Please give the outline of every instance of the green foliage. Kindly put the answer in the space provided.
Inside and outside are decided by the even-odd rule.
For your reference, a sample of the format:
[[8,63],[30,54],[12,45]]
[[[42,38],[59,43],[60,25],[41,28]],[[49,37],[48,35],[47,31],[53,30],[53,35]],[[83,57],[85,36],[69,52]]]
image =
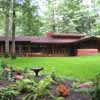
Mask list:
[[24,96],[26,97],[22,99],[25,100],[36,100],[36,98],[33,92],[31,93],[30,93],[26,96]]
[[49,91],[48,90],[50,85],[54,82],[50,76],[48,76],[48,77],[40,81],[37,86],[35,91],[38,97],[45,96],[43,95],[48,94]]
[[11,56],[11,57],[13,60],[16,59],[16,54],[12,55]]
[[27,93],[32,91],[33,88],[32,88],[35,84],[36,83],[31,80],[27,79],[22,79],[24,80],[17,81],[16,84],[16,88],[17,88],[19,92],[23,93]]
[[75,28],[76,24],[75,25],[74,20],[78,19],[79,17],[79,13],[78,13],[80,10],[80,0],[75,0],[69,1],[63,0],[60,6],[58,7],[60,7],[59,10],[60,8],[59,15],[63,16],[62,17],[62,19],[60,23],[61,23],[61,26],[59,27],[62,27],[60,31],[63,32],[76,32]]
[[3,70],[5,67],[7,67],[7,65],[5,61],[1,60],[1,66]]
[[34,75],[33,71],[30,71],[24,74],[25,78],[32,79],[34,79],[35,80],[33,76],[34,76]]
[[19,95],[18,94],[18,91],[14,90],[13,87],[8,87],[0,89],[0,100],[15,100],[15,96]]
[[[99,24],[100,24],[98,11],[94,10],[97,8],[99,8],[100,5],[99,0],[97,0],[96,4],[95,5],[96,8],[90,9],[90,6],[92,5],[87,6],[87,4],[83,5],[82,2],[82,0],[47,0],[45,6],[46,10],[43,10],[43,16],[39,15],[39,5],[36,6],[35,2],[34,5],[31,0],[24,0],[26,1],[21,4],[20,5],[17,1],[16,4],[16,34],[29,35],[40,35],[49,31],[62,32],[69,33],[67,32],[78,33],[86,33],[90,35],[99,35],[100,31]],[[11,10],[10,6],[11,4],[11,0],[0,0],[0,23],[0,32],[4,33],[5,21],[5,15],[10,15],[11,17],[11,12],[9,12],[9,8]],[[91,2],[94,6],[94,2],[92,1]],[[41,0],[40,2],[42,2]]]
[[[16,0],[15,4],[16,2],[16,6],[14,7],[16,12],[16,20],[15,18],[16,22],[16,34],[31,35],[39,35],[41,34],[39,30],[41,26],[42,23],[41,23],[39,15],[36,13],[38,13],[38,9],[37,5],[36,7],[34,3],[33,5],[31,0],[24,0],[26,1],[22,3],[24,4],[19,4]],[[4,34],[5,22],[5,16],[7,15],[9,18],[9,15],[12,21],[12,12],[8,10],[12,10],[11,6],[12,4],[11,0],[0,0],[0,16],[1,14],[0,19],[1,23],[0,24],[1,27],[0,28],[4,29],[2,30]],[[8,34],[11,35],[11,33]],[[10,30],[11,32],[11,29]]]
[[3,71],[0,71],[0,81],[3,77],[2,76]]
[[66,100],[62,97],[57,97],[53,100]]
[[96,16],[90,16],[84,15],[80,15],[80,17],[77,21],[77,19],[74,21],[77,26],[75,28],[78,32],[83,33],[83,32],[89,34],[89,35],[93,35],[93,33],[91,33],[93,28],[95,24],[95,20],[96,22],[95,17]]
[[92,100],[100,100],[100,74],[97,74],[97,75],[94,81],[94,87],[92,91],[90,93],[92,97]]
[[12,14],[10,12],[11,8],[10,10],[11,5],[10,7],[11,1],[12,0],[0,0],[0,23],[1,21],[0,25],[1,27],[0,28],[2,29],[0,29],[2,33],[1,34],[5,33],[8,34],[7,29],[8,31],[8,27],[6,27],[7,25],[9,26],[11,25],[8,25],[10,23],[6,21],[8,20],[6,19],[9,19],[9,15]]
[[80,84],[80,82],[73,82],[72,87],[74,89],[78,89]]
[[49,87],[50,87],[53,82],[54,84],[54,82],[50,76],[47,77],[36,84],[37,85],[33,88],[32,92],[31,92],[23,99],[26,100],[39,100],[40,98],[45,96],[48,95],[52,97],[53,97],[50,92]]
[[[26,35],[38,35],[41,33],[39,31],[41,24],[40,18],[38,14],[37,15],[38,10],[37,12],[38,9],[37,6],[36,6],[33,4],[31,4],[31,0],[25,0],[25,2],[21,5],[19,5],[19,16],[17,17],[19,21],[17,22],[19,22],[18,25],[18,27],[19,25],[22,30],[22,33]],[[21,9],[21,13],[20,11]]]
[[4,25],[5,27],[4,23],[5,19],[3,14],[1,14],[0,17],[0,35],[2,35],[4,31]]
[[80,88],[78,89],[77,89],[74,91],[86,94],[88,94],[94,90],[87,88]]
[[54,70],[51,74],[51,78],[56,81],[57,79],[56,72]]
[[12,71],[13,70],[18,73],[22,73],[20,74],[24,73],[24,69],[20,67],[15,67],[17,68],[12,67]]
[[8,52],[7,54],[6,52],[4,55],[5,58],[8,58],[9,56]]
[[99,28],[97,22],[100,20],[97,20],[97,14],[93,14],[93,9],[89,9],[90,4],[89,6],[85,5],[83,5],[82,0],[58,0],[52,1],[54,0],[48,0],[47,7],[47,11],[45,15],[47,16],[43,16],[44,27],[48,27],[47,28],[47,30],[46,29],[46,28],[43,29],[47,31],[49,31],[67,33],[85,33],[90,35],[94,35],[98,33],[96,32],[99,32]]

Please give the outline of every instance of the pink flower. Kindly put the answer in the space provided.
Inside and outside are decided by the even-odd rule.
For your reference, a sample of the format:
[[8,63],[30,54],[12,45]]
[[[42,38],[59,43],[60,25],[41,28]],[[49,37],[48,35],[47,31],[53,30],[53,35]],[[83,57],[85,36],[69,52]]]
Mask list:
[[17,80],[21,80],[25,77],[22,75],[16,75],[15,78]]
[[91,82],[85,82],[87,83],[83,83],[78,86],[81,88],[89,88],[94,84]]

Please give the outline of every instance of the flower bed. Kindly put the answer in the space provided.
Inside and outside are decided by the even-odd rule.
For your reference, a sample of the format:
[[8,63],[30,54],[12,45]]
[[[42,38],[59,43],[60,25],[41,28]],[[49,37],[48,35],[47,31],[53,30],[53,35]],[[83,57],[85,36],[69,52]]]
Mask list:
[[[8,80],[5,80],[5,78],[2,78],[1,82],[0,80],[0,100],[98,100],[100,99],[99,97],[99,92],[100,94],[99,87],[100,78],[98,76],[95,81],[91,82],[88,82],[82,83],[78,81],[72,80],[64,79],[61,77],[57,77],[56,74],[52,73],[49,75],[44,75],[43,77],[39,76],[39,77],[34,76],[34,74],[31,70],[27,69],[27,70],[24,69],[23,71],[21,70],[9,68],[7,67],[6,69],[7,73],[6,78]],[[16,72],[21,74],[18,74],[18,80],[16,77]],[[23,76],[23,78],[19,78],[19,75]],[[14,71],[13,76],[12,74],[12,70]],[[5,67],[3,70],[4,73],[5,69]],[[88,84],[88,88],[87,86]],[[95,93],[95,97],[94,95]],[[98,98],[98,99],[95,98]]]

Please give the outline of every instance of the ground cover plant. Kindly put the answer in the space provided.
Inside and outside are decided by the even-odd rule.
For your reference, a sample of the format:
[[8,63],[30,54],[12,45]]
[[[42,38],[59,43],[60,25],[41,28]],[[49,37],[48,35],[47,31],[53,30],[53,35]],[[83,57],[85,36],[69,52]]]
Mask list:
[[98,72],[99,74],[100,70],[100,55],[95,55],[97,56],[92,56],[76,57],[19,57],[15,60],[11,60],[10,58],[6,59],[2,58],[0,59],[2,60],[10,66],[13,66],[15,68],[19,68],[20,70],[24,68],[30,68],[38,66],[43,67],[44,67],[45,71],[44,69],[43,73],[48,74],[52,72],[52,70],[57,72],[55,73],[59,76],[71,77],[77,79],[81,79],[79,80],[84,81],[89,80],[95,77]]
[[[79,91],[80,87],[74,88],[73,87],[73,82],[79,82],[75,80],[71,80],[65,79],[62,77],[58,77],[55,72],[55,75],[54,72],[50,74],[46,75],[46,74],[38,76],[38,77],[33,75],[32,77],[30,73],[34,73],[31,70],[31,69],[24,70],[20,72],[19,76],[23,75],[25,77],[21,78],[16,78],[16,76],[18,72],[18,67],[17,70],[15,68],[11,68],[7,66],[7,68],[2,69],[3,72],[7,71],[11,73],[12,73],[13,70],[15,70],[14,74],[11,76],[9,76],[8,72],[6,75],[7,80],[5,80],[5,76],[2,76],[2,80],[0,82],[0,100],[78,100],[76,99],[85,100],[92,100],[92,96],[87,92],[81,90],[81,92]],[[11,70],[4,70],[6,69],[10,68],[9,69]],[[74,90],[79,90],[78,92]],[[77,96],[80,95],[80,97]],[[30,75],[30,79],[29,77]],[[87,87],[86,89],[88,89]],[[42,76],[44,77],[41,77]]]

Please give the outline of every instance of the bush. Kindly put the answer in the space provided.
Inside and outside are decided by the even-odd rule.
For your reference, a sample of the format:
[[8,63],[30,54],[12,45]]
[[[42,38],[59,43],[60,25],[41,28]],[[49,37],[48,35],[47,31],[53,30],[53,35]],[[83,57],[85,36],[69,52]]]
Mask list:
[[15,100],[15,98],[18,94],[18,91],[14,90],[14,88],[12,87],[8,87],[0,89],[0,100]]
[[16,54],[13,55],[12,53],[11,57],[12,59],[16,59]]
[[6,52],[4,55],[5,58],[8,58],[9,56],[8,52],[7,54]]
[[97,75],[94,81],[94,86],[91,92],[90,93],[92,97],[92,100],[100,100],[100,74],[97,74]]
[[22,79],[24,80],[17,81],[16,84],[17,90],[22,93],[26,93],[31,92],[33,88],[31,87],[34,87],[35,84],[36,83],[28,79]]
[[24,100],[38,100],[43,97],[48,96],[52,97],[53,99],[53,97],[49,89],[49,88],[54,81],[53,81],[51,77],[47,76],[49,77],[47,77],[36,84],[36,86],[30,88],[33,89],[27,96],[26,94],[26,98],[25,96]]

